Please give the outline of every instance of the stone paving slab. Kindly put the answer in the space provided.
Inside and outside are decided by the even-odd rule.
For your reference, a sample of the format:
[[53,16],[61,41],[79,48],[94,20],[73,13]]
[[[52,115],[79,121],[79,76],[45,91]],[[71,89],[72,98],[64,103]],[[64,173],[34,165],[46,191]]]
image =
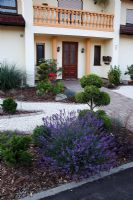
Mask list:
[[104,108],[105,111],[112,117],[117,119],[122,122],[123,122],[124,126],[126,126],[129,130],[133,131],[133,99],[131,99],[127,97],[110,90],[106,88],[102,88],[102,90],[108,93],[109,93],[110,97],[111,97],[111,101],[110,105],[109,105],[105,107]]

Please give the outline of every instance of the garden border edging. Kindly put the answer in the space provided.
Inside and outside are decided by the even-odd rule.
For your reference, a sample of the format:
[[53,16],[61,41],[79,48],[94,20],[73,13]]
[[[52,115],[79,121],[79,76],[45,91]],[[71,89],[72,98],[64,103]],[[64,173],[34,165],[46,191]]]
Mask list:
[[78,183],[79,182],[73,182],[65,184],[62,185],[54,188],[50,189],[34,194],[30,198],[30,196],[20,199],[21,200],[41,200],[43,198],[56,195],[57,194],[65,191],[74,189],[85,184],[93,182],[108,176],[111,175],[115,174],[121,171],[123,171],[130,168],[133,168],[133,162],[129,163],[128,163],[112,169],[108,172],[107,171],[103,172],[100,173],[100,175],[96,175],[89,178]]

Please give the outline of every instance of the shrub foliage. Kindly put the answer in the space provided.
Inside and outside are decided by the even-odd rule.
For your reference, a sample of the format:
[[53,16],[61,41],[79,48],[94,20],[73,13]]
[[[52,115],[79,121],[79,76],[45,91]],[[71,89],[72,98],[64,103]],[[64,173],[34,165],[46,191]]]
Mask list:
[[129,75],[132,81],[133,79],[133,65],[127,67],[127,72],[126,70],[125,75]]
[[76,101],[79,103],[87,103],[90,107],[91,110],[94,110],[95,107],[98,107],[108,105],[110,103],[110,99],[109,95],[105,92],[100,91],[100,89],[102,86],[102,79],[96,75],[92,74],[91,75],[85,76],[81,79],[81,85],[84,89],[84,91],[76,94]]
[[11,98],[8,98],[4,100],[2,105],[1,105],[4,112],[10,114],[15,114],[16,112],[17,107],[17,103]]
[[1,135],[0,136],[0,151],[1,157],[7,164],[12,165],[26,165],[30,164],[32,160],[32,156],[31,155],[28,151],[28,150],[30,146],[31,141],[31,137],[29,136],[22,136],[15,134],[3,134]]
[[86,86],[93,85],[99,88],[101,88],[103,86],[103,82],[101,78],[98,76],[94,74],[89,74],[91,75],[83,76],[80,81],[82,88],[85,88]]
[[97,116],[90,112],[83,117],[78,119],[76,112],[71,112],[68,114],[64,111],[60,111],[60,114],[56,114],[50,117],[43,118],[44,126],[44,131],[42,134],[42,128],[40,133],[36,134],[39,145],[40,162],[42,165],[49,165],[55,169],[59,169],[65,172],[73,178],[77,176],[82,178],[83,177],[87,177],[100,171],[109,169],[114,166],[116,161],[115,146],[114,140],[113,136],[107,133],[103,129],[103,121],[97,118]]
[[2,63],[0,66],[0,89],[5,91],[6,90],[14,89],[21,86],[21,84],[24,78],[24,73],[23,73],[19,70],[17,69],[15,65],[10,65],[6,63]]
[[116,86],[120,84],[121,71],[120,71],[119,67],[115,66],[114,69],[112,66],[108,74],[109,83],[112,84],[116,85]]

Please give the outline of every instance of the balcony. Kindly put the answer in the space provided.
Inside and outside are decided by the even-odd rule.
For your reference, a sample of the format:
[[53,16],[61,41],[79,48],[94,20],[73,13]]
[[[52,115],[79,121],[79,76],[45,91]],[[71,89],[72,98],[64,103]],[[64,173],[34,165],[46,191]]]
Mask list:
[[34,6],[34,26],[38,26],[57,27],[65,28],[80,29],[89,30],[104,31],[113,32],[114,26],[114,15],[110,14],[100,13],[96,13],[87,11],[79,10],[73,10],[60,8],[56,7],[42,6]]

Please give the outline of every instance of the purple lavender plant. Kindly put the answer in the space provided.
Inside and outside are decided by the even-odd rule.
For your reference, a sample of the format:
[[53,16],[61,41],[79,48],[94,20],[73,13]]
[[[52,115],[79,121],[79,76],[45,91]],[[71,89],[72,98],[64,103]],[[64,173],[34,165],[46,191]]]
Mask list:
[[50,132],[50,134],[44,134],[38,138],[39,143],[39,151],[41,159],[41,164],[46,166],[47,165],[51,166],[52,168],[59,169],[66,173],[71,177],[85,178],[104,170],[108,170],[116,165],[116,147],[113,136],[103,130],[103,121],[97,118],[97,116],[90,112],[85,115],[84,117],[80,118],[77,117],[77,112],[73,112],[67,113],[63,109],[59,114],[55,114],[50,117],[43,118],[44,125]]

